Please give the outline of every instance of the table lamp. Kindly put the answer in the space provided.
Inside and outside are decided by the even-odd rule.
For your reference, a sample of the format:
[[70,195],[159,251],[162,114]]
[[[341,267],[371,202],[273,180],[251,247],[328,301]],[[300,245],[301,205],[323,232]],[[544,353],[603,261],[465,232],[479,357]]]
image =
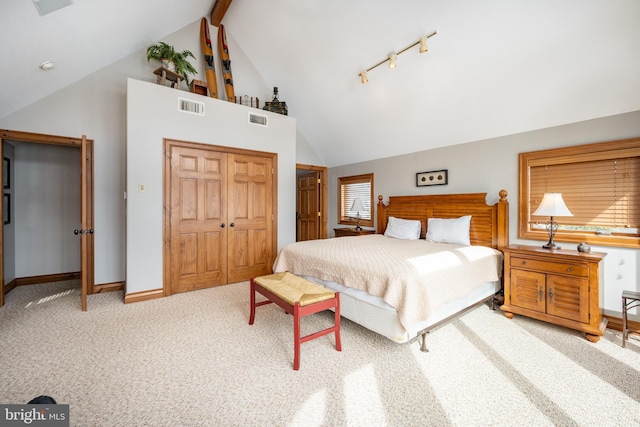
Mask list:
[[545,193],[542,202],[532,215],[535,216],[549,216],[550,218],[549,222],[547,222],[547,228],[549,235],[549,242],[541,247],[547,249],[562,249],[554,243],[554,236],[558,227],[558,223],[554,221],[554,217],[559,216],[574,216],[569,210],[563,200],[561,193]]

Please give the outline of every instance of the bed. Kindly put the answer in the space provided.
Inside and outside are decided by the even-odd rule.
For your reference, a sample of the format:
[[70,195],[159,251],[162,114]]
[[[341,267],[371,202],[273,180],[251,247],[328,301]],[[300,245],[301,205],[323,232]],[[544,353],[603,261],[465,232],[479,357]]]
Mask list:
[[422,337],[421,350],[426,351],[426,334],[432,329],[470,309],[493,299],[501,291],[503,259],[500,249],[508,245],[508,203],[506,190],[500,190],[498,202],[487,205],[487,193],[411,196],[392,196],[385,205],[382,195],[378,197],[376,234],[291,243],[282,247],[274,264],[274,272],[288,271],[341,293],[341,312],[342,316],[398,343],[408,342],[417,337]]

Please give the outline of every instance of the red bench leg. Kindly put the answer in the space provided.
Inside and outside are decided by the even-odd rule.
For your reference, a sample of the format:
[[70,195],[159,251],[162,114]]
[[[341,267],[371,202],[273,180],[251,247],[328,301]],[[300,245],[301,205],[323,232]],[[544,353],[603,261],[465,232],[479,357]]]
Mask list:
[[336,304],[334,312],[335,334],[336,346],[336,350],[341,352],[341,338],[340,333],[341,329],[340,322],[340,295],[337,291],[335,294]]
[[250,277],[250,314],[249,325],[253,325],[255,318],[255,307],[256,309],[255,300],[256,300],[255,295],[255,290],[254,279]]
[[299,370],[300,362],[300,346],[301,342],[300,337],[300,308],[298,303],[296,303],[293,310],[294,324],[294,370]]

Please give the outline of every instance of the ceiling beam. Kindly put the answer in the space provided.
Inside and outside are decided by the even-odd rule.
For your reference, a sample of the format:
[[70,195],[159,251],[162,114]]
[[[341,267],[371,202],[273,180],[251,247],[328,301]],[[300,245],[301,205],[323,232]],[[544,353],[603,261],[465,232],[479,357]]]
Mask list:
[[215,0],[215,2],[211,13],[211,17],[210,21],[212,26],[219,27],[220,24],[228,8],[232,2],[232,0]]

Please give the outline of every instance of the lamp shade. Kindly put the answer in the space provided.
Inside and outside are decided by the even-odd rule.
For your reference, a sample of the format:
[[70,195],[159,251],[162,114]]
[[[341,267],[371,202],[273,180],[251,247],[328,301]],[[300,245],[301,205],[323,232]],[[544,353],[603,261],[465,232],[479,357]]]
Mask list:
[[360,199],[361,198],[355,198],[353,202],[350,210],[353,211],[359,212],[362,211],[366,211]]
[[535,216],[573,216],[563,200],[561,193],[545,193],[542,202],[536,210],[532,215]]

